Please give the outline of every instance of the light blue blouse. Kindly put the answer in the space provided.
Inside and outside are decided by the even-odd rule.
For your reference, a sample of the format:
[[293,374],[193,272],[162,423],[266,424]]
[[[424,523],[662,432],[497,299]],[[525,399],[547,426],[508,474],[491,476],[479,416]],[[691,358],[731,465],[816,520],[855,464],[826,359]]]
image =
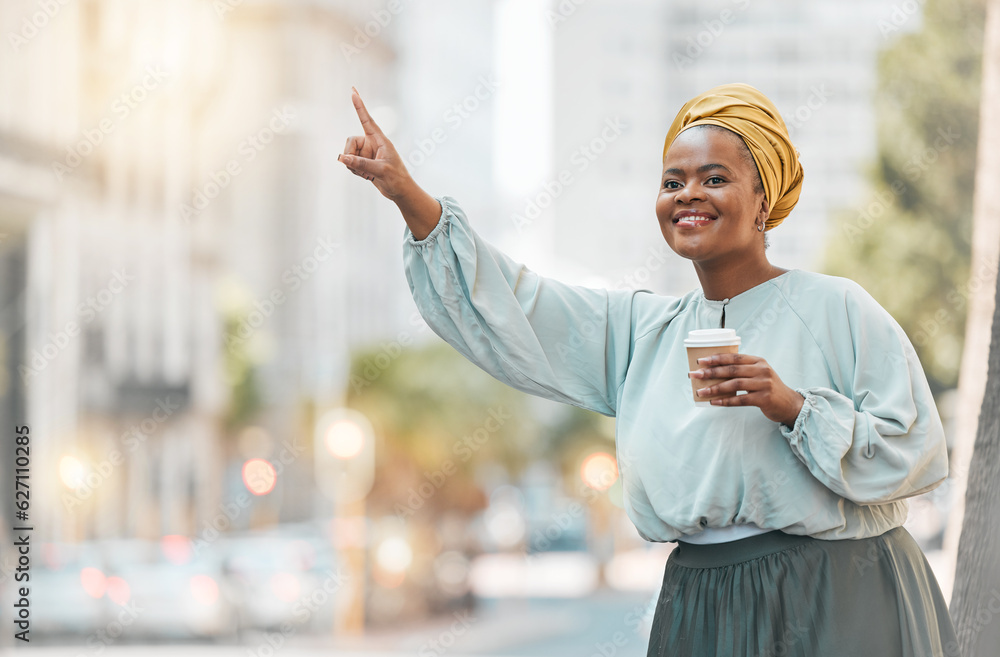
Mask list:
[[784,383],[806,397],[792,428],[767,419],[757,407],[695,407],[683,340],[691,329],[719,327],[723,301],[709,300],[698,289],[678,298],[641,290],[591,289],[541,277],[479,237],[454,198],[442,195],[440,221],[426,238],[417,242],[407,226],[404,230],[405,274],[418,309],[430,327],[467,358],[499,380],[522,391],[616,417],[616,447],[626,512],[643,538],[660,543],[713,528],[750,523],[762,528],[832,540],[877,536],[905,522],[908,497],[936,488],[948,474],[947,449],[941,421],[916,353],[900,326],[862,287],[847,279],[793,269],[728,300],[725,323],[742,338],[741,352],[764,357]]

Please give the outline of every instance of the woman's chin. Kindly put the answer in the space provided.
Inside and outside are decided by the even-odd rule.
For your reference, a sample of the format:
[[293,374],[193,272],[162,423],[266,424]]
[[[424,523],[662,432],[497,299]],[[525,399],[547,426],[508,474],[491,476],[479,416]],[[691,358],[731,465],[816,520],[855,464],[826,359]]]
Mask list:
[[706,250],[705,245],[698,239],[690,239],[686,237],[680,237],[674,236],[674,239],[668,241],[668,244],[674,253],[683,258],[690,260],[696,260],[703,256]]

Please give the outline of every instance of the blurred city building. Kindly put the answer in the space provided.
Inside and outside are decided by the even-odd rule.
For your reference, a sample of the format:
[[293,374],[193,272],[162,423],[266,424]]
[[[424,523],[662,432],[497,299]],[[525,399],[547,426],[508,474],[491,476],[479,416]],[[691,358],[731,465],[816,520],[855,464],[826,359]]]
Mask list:
[[[335,405],[342,395],[352,346],[397,333],[409,314],[400,312],[399,252],[385,249],[385,243],[399,244],[400,226],[384,201],[343,172],[336,161],[346,135],[360,131],[348,94],[352,83],[364,89],[372,111],[396,105],[394,26],[363,42],[357,38],[381,4],[352,2],[135,2],[84,0],[72,3],[9,2],[0,6],[0,29],[10,50],[0,60],[0,292],[4,307],[2,417],[9,424],[29,422],[32,438],[33,523],[39,536],[59,540],[197,532],[244,488],[238,465],[251,456],[276,459],[283,449],[292,455],[283,475],[289,483],[311,476],[308,432],[302,430],[306,408]],[[311,517],[315,506],[312,486],[292,484],[256,501],[234,527]],[[262,425],[238,441],[240,426],[226,423],[237,396],[250,399],[244,422]],[[14,447],[5,442],[2,466],[11,467]],[[344,46],[361,44],[355,57]]]
[[[676,113],[688,99],[716,85],[744,81],[762,90],[780,108],[806,173],[800,201],[788,220],[771,233],[770,261],[788,268],[818,269],[831,213],[860,200],[866,167],[876,150],[873,98],[877,50],[900,32],[919,28],[920,15],[906,15],[906,23],[891,22],[893,2],[879,1],[719,0],[695,3],[675,0],[668,2],[587,2],[551,19],[554,60],[554,168],[551,179],[562,169],[573,175],[573,184],[552,203],[551,215],[536,223],[552,222],[551,249],[559,255],[564,270],[580,282],[627,287],[646,287],[663,294],[681,295],[700,285],[690,264],[673,254],[662,238],[653,209],[661,174],[663,139]],[[620,125],[621,135],[604,129],[609,124]]]

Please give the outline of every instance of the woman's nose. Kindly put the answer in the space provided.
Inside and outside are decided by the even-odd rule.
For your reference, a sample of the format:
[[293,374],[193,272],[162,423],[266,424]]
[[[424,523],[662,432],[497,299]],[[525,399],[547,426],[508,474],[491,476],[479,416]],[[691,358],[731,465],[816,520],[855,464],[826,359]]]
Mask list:
[[687,184],[678,193],[676,197],[677,202],[687,203],[693,200],[704,200],[703,190],[699,185],[693,184]]

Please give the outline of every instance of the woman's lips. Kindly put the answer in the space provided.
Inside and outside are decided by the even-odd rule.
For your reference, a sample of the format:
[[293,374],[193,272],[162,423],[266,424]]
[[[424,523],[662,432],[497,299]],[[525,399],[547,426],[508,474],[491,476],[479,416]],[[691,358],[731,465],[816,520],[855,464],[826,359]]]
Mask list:
[[706,226],[716,219],[707,215],[696,214],[692,214],[679,217],[674,221],[674,225],[680,228],[694,228]]

